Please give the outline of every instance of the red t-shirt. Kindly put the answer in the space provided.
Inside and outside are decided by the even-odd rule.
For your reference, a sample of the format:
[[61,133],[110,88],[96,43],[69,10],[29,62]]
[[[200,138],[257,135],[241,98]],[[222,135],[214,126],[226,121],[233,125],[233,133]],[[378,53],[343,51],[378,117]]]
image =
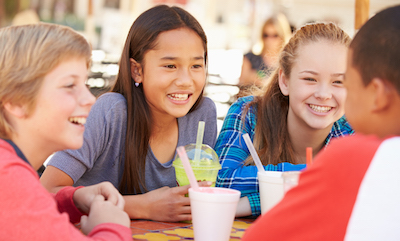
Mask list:
[[315,157],[314,163],[301,174],[298,186],[288,191],[282,201],[252,224],[246,232],[242,240],[246,241],[263,240],[278,240],[282,241],[291,240],[375,240],[400,240],[400,137],[395,137],[384,139],[356,134],[354,136],[337,139],[325,150]]
[[102,224],[97,226],[86,236],[69,221],[78,222],[82,214],[76,207],[72,199],[73,194],[76,188],[72,187],[67,187],[62,189],[55,195],[50,194],[41,184],[38,176],[34,169],[27,163],[18,157],[12,146],[3,140],[0,140],[0,240],[14,241],[28,240],[32,241],[55,240],[69,240],[73,241],[88,240],[102,240],[106,241],[117,240],[132,240],[132,235],[130,229],[121,225],[110,223]]

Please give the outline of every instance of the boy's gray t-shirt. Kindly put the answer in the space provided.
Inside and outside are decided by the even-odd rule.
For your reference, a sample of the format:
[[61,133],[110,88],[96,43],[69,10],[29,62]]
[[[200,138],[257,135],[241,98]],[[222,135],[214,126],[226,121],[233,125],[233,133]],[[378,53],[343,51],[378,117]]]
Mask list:
[[[92,108],[88,117],[85,127],[83,146],[77,150],[70,150],[60,151],[54,154],[48,164],[61,170],[70,176],[74,182],[74,186],[84,186],[96,184],[103,181],[109,181],[117,188],[122,177],[124,165],[124,158],[127,115],[125,98],[120,93],[107,93],[100,96]],[[199,121],[205,121],[204,144],[214,147],[216,141],[217,131],[217,124],[216,107],[212,100],[203,96],[203,100],[196,110],[178,119],[179,133],[178,142],[178,146],[182,146],[187,144],[196,142],[197,129]],[[146,186],[149,191],[165,186],[174,187],[176,184],[175,172],[172,166],[172,160],[166,163],[162,164],[158,161],[150,148],[146,157],[145,172],[145,180]]]

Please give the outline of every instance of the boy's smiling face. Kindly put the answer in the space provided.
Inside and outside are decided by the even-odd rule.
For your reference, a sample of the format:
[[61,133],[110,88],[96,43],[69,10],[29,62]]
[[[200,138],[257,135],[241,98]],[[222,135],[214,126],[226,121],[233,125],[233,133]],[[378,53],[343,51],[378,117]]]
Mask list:
[[91,94],[85,84],[87,79],[87,73],[86,60],[83,58],[75,58],[61,63],[45,76],[37,97],[36,107],[31,115],[25,118],[24,123],[24,131],[28,132],[49,149],[56,151],[64,149],[77,149],[82,146],[83,140],[84,124],[91,108],[96,98]]

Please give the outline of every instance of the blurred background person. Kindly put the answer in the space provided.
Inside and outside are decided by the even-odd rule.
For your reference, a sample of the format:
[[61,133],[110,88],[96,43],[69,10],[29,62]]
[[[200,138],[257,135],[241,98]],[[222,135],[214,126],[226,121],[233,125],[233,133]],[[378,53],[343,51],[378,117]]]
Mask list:
[[39,16],[38,15],[35,11],[31,9],[26,9],[28,10],[24,10],[16,14],[12,21],[11,25],[19,25],[32,24],[36,24],[40,22]]
[[270,74],[276,67],[279,53],[284,44],[288,41],[292,34],[290,25],[284,14],[280,13],[267,19],[261,29],[261,38],[262,48],[260,54],[255,54],[253,50],[244,55],[241,74],[239,81],[240,93],[239,91],[238,97],[248,95],[249,87],[254,86],[260,87]]

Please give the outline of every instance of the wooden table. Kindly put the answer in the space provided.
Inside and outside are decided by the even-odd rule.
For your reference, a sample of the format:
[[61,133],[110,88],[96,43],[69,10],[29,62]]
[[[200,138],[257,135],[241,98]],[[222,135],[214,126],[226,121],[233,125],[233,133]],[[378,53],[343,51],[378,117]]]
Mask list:
[[[178,223],[163,222],[144,220],[131,220],[131,227],[133,238],[133,240],[163,241],[178,240],[194,240],[193,228],[191,223],[178,222]],[[231,234],[231,240],[240,240],[243,235],[245,230],[250,226],[254,219],[239,218],[234,221]]]

